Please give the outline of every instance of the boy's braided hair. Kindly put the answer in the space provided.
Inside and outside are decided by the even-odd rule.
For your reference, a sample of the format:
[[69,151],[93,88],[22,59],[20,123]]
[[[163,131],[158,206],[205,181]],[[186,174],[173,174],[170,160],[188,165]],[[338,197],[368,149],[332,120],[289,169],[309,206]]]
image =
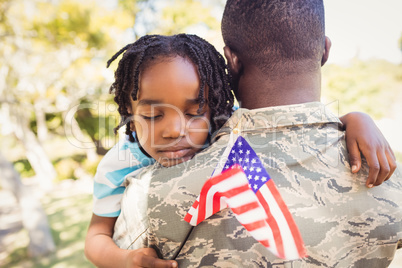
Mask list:
[[211,129],[212,133],[220,128],[232,114],[234,99],[231,89],[230,83],[231,79],[224,59],[220,53],[209,43],[196,35],[179,34],[174,36],[151,35],[144,36],[135,42],[126,46],[116,53],[107,63],[107,68],[120,54],[124,53],[115,72],[115,80],[110,88],[110,92],[115,94],[114,100],[118,105],[118,110],[121,116],[121,120],[118,126],[114,130],[116,134],[119,128],[126,124],[126,133],[132,143],[135,140],[130,129],[130,122],[131,98],[136,101],[139,88],[139,77],[140,73],[153,64],[164,59],[178,56],[189,59],[198,69],[200,84],[198,99],[200,101],[198,113],[201,113],[202,109],[205,104],[204,91],[207,85],[208,93],[208,104],[211,114]]

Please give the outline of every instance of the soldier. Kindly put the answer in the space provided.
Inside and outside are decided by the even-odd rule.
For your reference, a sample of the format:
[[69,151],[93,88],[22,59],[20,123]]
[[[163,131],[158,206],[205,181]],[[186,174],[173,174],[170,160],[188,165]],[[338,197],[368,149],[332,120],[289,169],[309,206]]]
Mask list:
[[[392,178],[384,182],[381,187],[367,188],[380,182],[373,181],[373,174],[369,174],[367,162],[363,161],[361,173],[352,174],[341,121],[320,102],[321,67],[327,60],[331,44],[324,32],[324,10],[322,1],[278,0],[227,0],[222,21],[222,33],[226,45],[224,50],[233,79],[234,91],[243,108],[236,111],[223,128],[214,135],[215,140],[210,147],[199,153],[190,161],[167,168],[157,165],[149,166],[136,178],[141,180],[152,175],[148,195],[148,215],[147,246],[155,249],[159,257],[165,259],[175,259],[180,267],[316,267],[320,266],[339,267],[386,267],[391,262],[399,241],[402,237],[402,184],[400,170],[396,169]],[[295,221],[298,226],[306,247],[308,257],[292,261],[279,259],[268,251],[245,231],[229,209],[224,209],[193,228],[183,220],[205,182],[214,171],[229,140],[229,135],[235,126],[239,128],[243,137],[250,143],[277,186]],[[122,201],[129,203],[132,188],[128,187]],[[116,233],[131,232],[118,224]],[[129,208],[123,208],[121,217],[131,214]],[[384,169],[379,172],[387,175],[389,170]],[[380,163],[387,157],[381,157]]]

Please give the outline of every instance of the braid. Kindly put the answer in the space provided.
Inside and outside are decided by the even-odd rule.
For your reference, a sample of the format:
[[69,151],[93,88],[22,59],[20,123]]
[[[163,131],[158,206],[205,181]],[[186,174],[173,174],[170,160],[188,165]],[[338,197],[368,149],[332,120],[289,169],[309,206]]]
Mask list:
[[234,100],[230,85],[231,79],[224,58],[210,43],[195,35],[178,34],[177,38],[183,40],[188,52],[186,55],[181,55],[188,57],[198,68],[200,79],[200,85],[199,94],[200,106],[199,113],[205,104],[204,97],[205,85],[208,85],[208,103],[211,113],[211,129],[213,133],[220,128],[227,120],[231,115],[233,111],[233,104]]
[[173,36],[149,35],[142,37],[135,42],[126,46],[116,53],[107,63],[107,68],[117,58],[123,53],[123,57],[119,62],[118,67],[115,73],[115,80],[110,88],[110,92],[115,94],[114,100],[118,105],[118,111],[121,116],[121,121],[114,130],[115,134],[122,126],[126,125],[126,133],[132,143],[135,140],[130,129],[130,123],[132,118],[131,109],[131,99],[136,101],[139,88],[139,79],[140,73],[152,64],[161,59],[178,56],[189,59],[197,68],[200,80],[200,85],[198,98],[200,103],[197,113],[201,113],[202,109],[206,103],[204,97],[205,89],[209,90],[207,103],[211,112],[211,128],[212,132],[217,131],[223,125],[233,112],[234,97],[231,91],[230,83],[231,79],[224,59],[220,53],[209,43],[196,35],[178,34]]

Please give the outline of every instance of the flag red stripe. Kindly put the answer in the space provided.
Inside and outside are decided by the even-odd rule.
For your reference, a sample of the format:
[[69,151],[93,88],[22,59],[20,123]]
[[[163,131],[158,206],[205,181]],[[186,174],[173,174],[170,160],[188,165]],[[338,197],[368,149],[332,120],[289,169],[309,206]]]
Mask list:
[[[192,218],[195,215],[193,215],[189,213],[188,212],[185,216],[184,220],[189,223],[190,223]],[[197,211],[198,204],[198,200],[195,200],[195,201],[192,206],[192,208],[193,208]]]
[[188,213],[187,213],[184,218],[185,221],[189,223],[191,222],[192,215]]
[[234,165],[235,168],[226,170],[222,173],[208,180],[213,182],[213,184],[217,184],[231,177],[237,173],[242,172],[244,173],[240,167],[239,165]]
[[201,190],[199,204],[198,210],[197,225],[205,219],[206,207],[207,196],[208,192],[213,185],[211,181],[212,180],[207,180]]
[[[266,221],[270,227],[272,231],[275,243],[277,249],[278,255],[280,258],[284,258],[284,251],[283,242],[278,224],[271,212],[269,206],[266,201],[265,199],[259,191],[258,192],[257,190],[256,195],[267,214],[268,217]],[[273,181],[271,180],[266,183],[268,184]]]
[[266,226],[266,221],[264,220],[259,220],[261,221],[256,221],[252,223],[246,224],[242,223],[242,224],[245,228],[246,230],[251,231],[261,228]]
[[[212,186],[229,178],[239,172],[243,172],[239,168],[235,168],[233,169],[225,171],[227,172],[222,173],[217,176],[207,180],[201,190],[198,210],[197,225],[205,219],[206,210],[207,198],[208,193]],[[214,213],[217,208],[216,212],[220,210],[220,202],[219,205],[217,205],[213,207],[213,211]],[[219,198],[221,194],[216,193],[213,198],[213,202],[215,203],[215,197]]]
[[214,194],[213,199],[213,210],[212,214],[214,214],[220,211],[220,204],[221,194],[218,192]]
[[268,240],[259,240],[259,242],[263,245],[268,248],[270,247],[269,242]]
[[277,201],[278,206],[279,206],[288,224],[297,248],[297,250],[300,256],[304,256],[306,255],[306,251],[303,245],[303,241],[301,235],[295,222],[287,206],[281,197],[280,193],[279,192],[274,183],[268,183],[267,185],[272,194],[275,198]]
[[234,213],[237,214],[241,214],[250,210],[255,209],[260,207],[261,206],[257,203],[259,202],[252,202],[235,208],[231,208]]
[[198,200],[197,200],[193,203],[192,207],[196,209],[198,205]]
[[250,189],[247,183],[243,185],[235,188],[233,188],[227,191],[223,192],[221,192],[221,195],[226,197],[229,198],[233,197],[241,193],[248,191]]

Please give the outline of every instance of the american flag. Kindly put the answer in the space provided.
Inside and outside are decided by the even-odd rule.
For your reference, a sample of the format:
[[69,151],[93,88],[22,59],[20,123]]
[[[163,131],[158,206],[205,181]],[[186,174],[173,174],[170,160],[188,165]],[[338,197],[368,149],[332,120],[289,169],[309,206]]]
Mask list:
[[213,214],[228,206],[230,207],[238,220],[253,237],[267,248],[278,257],[291,260],[301,258],[306,256],[304,245],[299,231],[288,209],[274,183],[256,153],[242,136],[236,136],[235,142],[231,142],[224,154],[226,161],[222,169],[222,173],[207,180],[202,189],[199,196],[184,219],[191,224],[196,225]]

